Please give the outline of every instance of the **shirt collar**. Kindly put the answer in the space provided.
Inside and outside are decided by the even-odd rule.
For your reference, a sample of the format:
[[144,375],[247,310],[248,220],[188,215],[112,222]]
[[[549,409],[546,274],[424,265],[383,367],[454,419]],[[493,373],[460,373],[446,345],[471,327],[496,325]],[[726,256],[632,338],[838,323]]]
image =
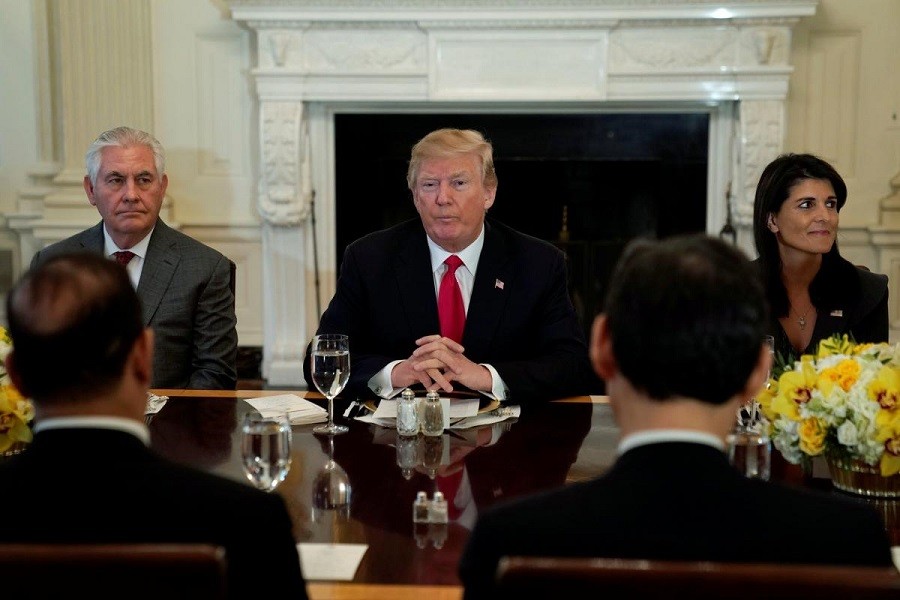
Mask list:
[[[155,226],[143,239],[132,247],[127,249],[143,260],[146,257],[149,241],[155,228]],[[103,226],[104,246],[105,256],[111,256],[116,252],[124,250],[118,247],[113,240],[107,230],[105,222]]]
[[149,429],[143,424],[133,420],[120,417],[108,416],[69,416],[43,419],[34,425],[34,433],[48,430],[59,429],[76,429],[81,428],[106,429],[122,431],[133,435],[142,441],[146,446],[150,446],[150,436]]
[[446,258],[452,254],[456,254],[463,261],[464,265],[474,276],[480,255],[484,244],[485,228],[483,223],[478,236],[469,246],[458,252],[451,253],[442,248],[426,235],[426,239],[428,244],[433,272],[441,268]]
[[718,437],[709,433],[693,430],[672,429],[643,430],[626,436],[618,444],[617,452],[621,455],[636,447],[652,444],[670,442],[685,442],[703,444],[713,447],[721,451],[725,450],[724,442]]

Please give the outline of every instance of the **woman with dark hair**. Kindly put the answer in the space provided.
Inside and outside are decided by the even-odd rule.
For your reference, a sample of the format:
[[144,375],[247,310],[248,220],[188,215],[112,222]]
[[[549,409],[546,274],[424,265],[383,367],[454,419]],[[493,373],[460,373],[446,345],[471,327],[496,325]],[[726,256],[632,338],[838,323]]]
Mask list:
[[769,332],[775,337],[776,358],[790,360],[815,351],[819,341],[834,334],[848,334],[857,342],[887,342],[889,333],[887,276],[869,272],[866,268],[857,267],[840,256],[836,239],[840,212],[847,199],[847,186],[833,167],[822,159],[808,154],[783,154],[764,168],[756,190],[754,209],[754,238],[759,257],[756,262],[760,270],[771,309]]

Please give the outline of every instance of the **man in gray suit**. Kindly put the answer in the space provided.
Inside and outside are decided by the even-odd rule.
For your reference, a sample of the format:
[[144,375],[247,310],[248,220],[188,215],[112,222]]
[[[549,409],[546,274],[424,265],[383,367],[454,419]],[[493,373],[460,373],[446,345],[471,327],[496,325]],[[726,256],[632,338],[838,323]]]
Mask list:
[[90,146],[86,154],[86,174],[83,184],[90,203],[96,207],[103,220],[97,225],[39,251],[33,258],[32,268],[55,255],[79,251],[100,253],[124,264],[141,300],[144,325],[154,329],[155,339],[152,388],[235,389],[236,383],[237,332],[233,286],[234,264],[219,252],[167,226],[158,216],[168,183],[164,152],[160,142],[148,133],[127,127],[118,127],[101,134]]

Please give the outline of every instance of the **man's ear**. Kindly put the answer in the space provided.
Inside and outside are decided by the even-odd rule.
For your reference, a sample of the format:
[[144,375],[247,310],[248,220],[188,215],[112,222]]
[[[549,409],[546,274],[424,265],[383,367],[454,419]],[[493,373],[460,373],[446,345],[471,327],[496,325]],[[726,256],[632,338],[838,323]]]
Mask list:
[[91,181],[89,176],[85,175],[83,180],[83,184],[84,190],[88,198],[91,205],[96,206],[96,202],[94,198],[94,187]]
[[23,397],[31,397],[30,391],[26,389],[16,365],[15,354],[15,350],[11,350],[7,355],[4,361],[6,371],[15,387]]
[[617,364],[612,349],[612,339],[609,331],[607,318],[605,314],[601,314],[596,317],[592,326],[590,348],[590,356],[592,365],[596,373],[605,380],[609,380],[618,370]]
[[152,378],[154,332],[147,326],[141,333],[135,341],[133,345],[130,359],[135,377],[146,387],[150,387]]

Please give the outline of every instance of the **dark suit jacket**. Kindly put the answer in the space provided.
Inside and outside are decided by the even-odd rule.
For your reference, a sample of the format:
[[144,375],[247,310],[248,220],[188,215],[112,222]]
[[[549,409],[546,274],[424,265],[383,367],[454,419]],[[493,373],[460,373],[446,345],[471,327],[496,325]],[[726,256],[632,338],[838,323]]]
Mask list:
[[700,444],[670,442],[637,447],[623,454],[603,477],[492,508],[480,516],[461,559],[459,571],[467,600],[489,597],[499,558],[504,555],[577,556],[667,560],[891,565],[888,536],[879,515],[862,500],[827,495],[744,478],[729,464],[723,451]]
[[[860,286],[860,293],[856,303],[835,309],[827,307],[818,314],[811,344],[808,348],[814,351],[820,340],[828,337],[835,333],[849,333],[859,343],[876,343],[889,341],[888,279],[886,275],[857,268]],[[834,285],[843,285],[837,281]]]
[[[520,402],[602,392],[603,386],[591,369],[582,330],[567,291],[565,256],[552,245],[489,220],[485,225],[485,240],[477,268],[462,341],[466,356],[475,363],[491,363],[508,387],[510,402]],[[335,294],[321,319],[317,333],[344,333],[350,335],[351,377],[347,390],[350,394],[372,396],[366,382],[392,360],[407,359],[415,349],[415,339],[440,332],[434,283],[426,235],[419,219],[414,219],[388,229],[369,234],[346,247]],[[309,374],[309,351],[303,368],[310,389],[315,389]]]
[[291,598],[307,598],[289,515],[280,496],[267,494],[245,485],[161,459],[130,433],[107,429],[62,429],[39,432],[24,453],[0,461],[0,511],[13,516],[0,529],[0,540],[6,542],[89,543],[212,543],[226,548],[229,598],[249,598],[259,596],[260,582],[273,585]]
[[[231,285],[232,262],[217,251],[167,226],[162,220],[158,220],[150,240],[137,291],[143,307],[144,324],[154,330],[155,340],[152,388],[234,389],[236,385],[236,362],[237,344],[235,300]],[[88,251],[104,253],[103,222],[97,225],[39,251],[32,260],[32,267],[54,256],[69,252]]]

